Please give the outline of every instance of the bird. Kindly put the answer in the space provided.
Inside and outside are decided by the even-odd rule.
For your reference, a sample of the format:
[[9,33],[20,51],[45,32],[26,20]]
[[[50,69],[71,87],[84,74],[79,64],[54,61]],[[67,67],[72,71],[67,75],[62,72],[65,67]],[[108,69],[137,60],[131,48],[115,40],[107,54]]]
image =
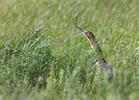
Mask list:
[[96,50],[97,58],[97,60],[99,60],[102,66],[102,68],[104,68],[110,71],[109,80],[112,80],[113,78],[113,68],[109,65],[107,63],[103,55],[103,54],[102,50],[98,44],[94,34],[91,32],[83,29],[78,26],[74,26],[79,30],[83,33],[83,34],[88,40],[91,46],[91,48]]
[[39,88],[44,87],[45,87],[46,83],[46,76],[43,74],[37,77],[34,77],[33,80],[30,81],[29,86],[38,86]]

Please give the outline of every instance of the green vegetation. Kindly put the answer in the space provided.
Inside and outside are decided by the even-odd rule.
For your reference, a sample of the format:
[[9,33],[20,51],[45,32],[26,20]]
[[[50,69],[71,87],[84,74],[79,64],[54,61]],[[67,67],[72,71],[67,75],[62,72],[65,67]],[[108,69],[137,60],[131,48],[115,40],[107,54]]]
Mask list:
[[[138,27],[139,19],[139,1],[137,0],[4,0],[0,0],[0,100],[71,100],[137,100],[139,97],[139,59],[139,46],[138,48],[139,40]],[[85,29],[93,32],[98,40],[104,55],[108,62],[114,68],[114,78],[112,82],[108,82],[108,74],[106,70],[101,71],[101,66],[96,65],[96,57],[95,52],[91,50],[90,45],[85,37],[74,27],[74,23]],[[45,84],[41,81],[42,75],[45,76]],[[34,83],[35,79],[40,81]]]

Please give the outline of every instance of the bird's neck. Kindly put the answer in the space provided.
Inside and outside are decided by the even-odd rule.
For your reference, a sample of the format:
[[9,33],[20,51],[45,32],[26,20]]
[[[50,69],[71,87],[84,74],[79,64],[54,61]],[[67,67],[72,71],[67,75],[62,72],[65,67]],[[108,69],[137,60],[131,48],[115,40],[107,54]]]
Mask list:
[[103,53],[100,47],[97,42],[96,40],[95,42],[91,44],[94,44],[90,46],[92,47],[93,45],[93,48],[95,51],[97,55],[97,59],[104,60]]

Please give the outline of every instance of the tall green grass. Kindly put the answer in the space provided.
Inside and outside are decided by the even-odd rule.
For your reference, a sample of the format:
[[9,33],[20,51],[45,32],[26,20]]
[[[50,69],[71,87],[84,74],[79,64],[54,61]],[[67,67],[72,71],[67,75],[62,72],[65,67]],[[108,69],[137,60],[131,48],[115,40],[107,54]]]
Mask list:
[[[139,48],[138,46],[139,42],[138,25],[139,21],[138,18],[139,4],[138,0],[78,0],[80,1],[72,0],[10,0],[5,0],[7,1],[0,0],[0,100],[41,100],[45,99],[54,100],[92,100],[92,99],[99,100],[113,100],[137,100],[139,97],[138,93],[139,89],[138,85],[139,83],[139,61],[138,63],[139,55]],[[108,72],[101,69],[101,65],[96,65],[96,55],[94,51],[90,49],[90,45],[86,39],[74,26],[76,24],[87,30],[93,31],[103,51],[103,54],[108,62],[113,67],[114,73],[114,77],[112,82],[108,82]],[[34,84],[35,79],[39,79],[41,75],[45,76],[46,81],[43,85],[39,80]]]

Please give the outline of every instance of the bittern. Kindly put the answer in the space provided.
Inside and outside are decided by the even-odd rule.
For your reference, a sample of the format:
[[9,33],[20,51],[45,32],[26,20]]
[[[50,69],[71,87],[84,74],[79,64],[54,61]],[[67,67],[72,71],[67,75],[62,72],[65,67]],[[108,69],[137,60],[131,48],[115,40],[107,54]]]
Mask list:
[[97,60],[99,60],[102,66],[102,68],[104,68],[110,71],[110,79],[109,77],[110,81],[113,77],[113,71],[112,67],[108,65],[102,53],[102,51],[98,44],[94,35],[94,34],[89,31],[87,31],[77,26],[75,27],[80,30],[85,36],[89,41],[90,44],[92,49],[95,49],[97,54]]

